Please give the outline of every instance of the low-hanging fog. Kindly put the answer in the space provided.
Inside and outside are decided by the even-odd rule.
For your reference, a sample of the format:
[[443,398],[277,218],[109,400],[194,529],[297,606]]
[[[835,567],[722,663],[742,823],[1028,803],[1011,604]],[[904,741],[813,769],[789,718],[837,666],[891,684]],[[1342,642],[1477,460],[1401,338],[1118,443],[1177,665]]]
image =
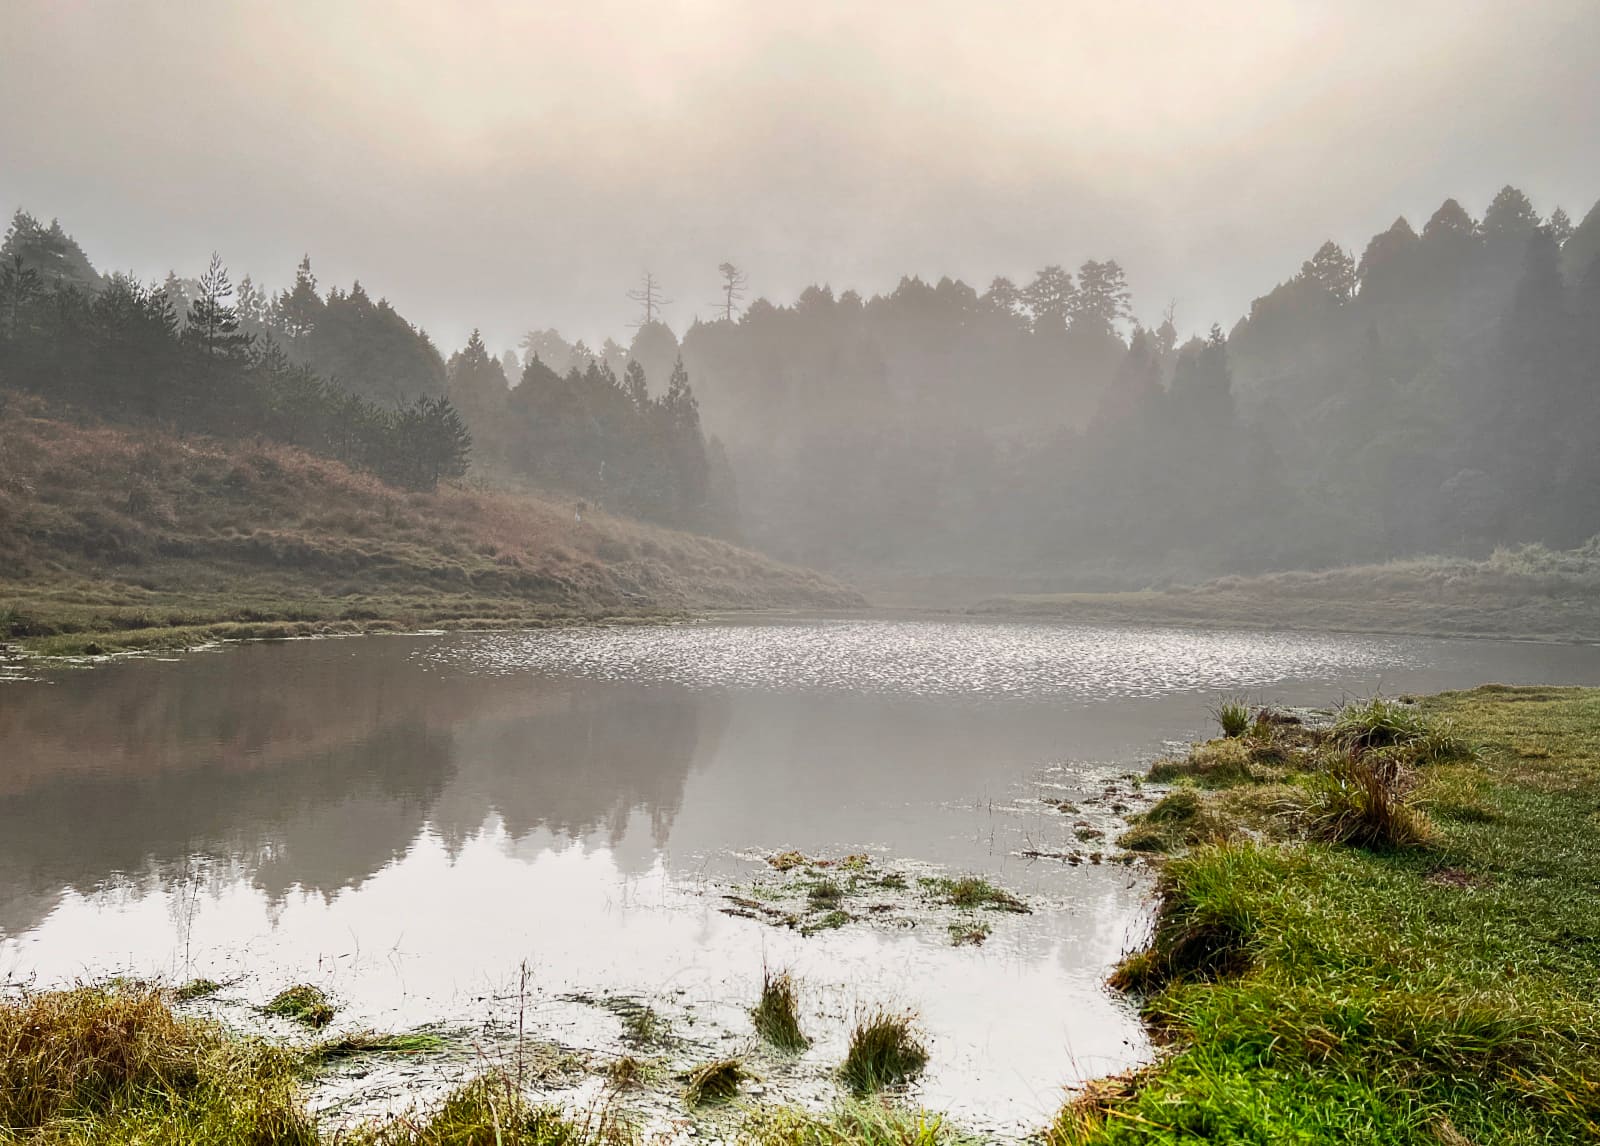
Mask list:
[[[115,271],[166,289],[183,326],[213,250],[231,272],[242,330],[292,365],[387,408],[444,393],[466,421],[478,477],[558,489],[630,514],[744,540],[786,558],[866,578],[975,575],[1040,587],[1124,584],[1488,549],[1513,542],[1573,548],[1600,531],[1600,267],[1600,73],[1591,66],[1600,10],[1590,3],[1092,4],[483,4],[63,5],[26,0],[8,10],[0,70],[0,204],[14,219],[7,248],[59,276],[69,242],[80,288],[102,291]],[[149,387],[116,406],[158,415],[165,399]],[[104,375],[78,364],[80,398]],[[309,428],[270,431],[316,449]],[[43,369],[20,340],[13,361]],[[640,305],[645,273],[661,293]]]

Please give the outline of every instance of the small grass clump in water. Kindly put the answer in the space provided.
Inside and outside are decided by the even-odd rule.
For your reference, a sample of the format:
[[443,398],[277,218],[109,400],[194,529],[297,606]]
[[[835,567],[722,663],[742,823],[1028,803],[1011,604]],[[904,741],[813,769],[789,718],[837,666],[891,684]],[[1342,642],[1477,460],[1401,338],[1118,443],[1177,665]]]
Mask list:
[[715,1102],[725,1102],[735,1097],[742,1081],[752,1076],[744,1068],[742,1061],[736,1058],[730,1058],[705,1063],[690,1071],[685,1078],[685,1103],[692,1108]]
[[920,1075],[927,1065],[928,1053],[917,1032],[914,1016],[880,1009],[865,1015],[852,1030],[846,1058],[840,1069],[841,1078],[853,1094],[864,1095],[911,1081]]
[[317,987],[305,984],[300,984],[284,989],[262,1008],[265,1013],[293,1020],[315,1028],[325,1027],[335,1015],[335,1008],[326,994]]
[[757,1033],[766,1041],[779,1049],[790,1052],[801,1052],[810,1046],[810,1041],[801,1028],[799,1020],[798,994],[794,980],[788,970],[774,974],[764,971],[760,1000],[751,1012],[753,1024]]
[[671,1040],[670,1030],[666,1021],[650,1006],[619,998],[608,1005],[619,1015],[622,1029],[622,1040],[629,1045],[641,1048],[663,1045]]
[[0,1001],[0,1134],[57,1142],[130,1142],[281,1143],[287,1146],[310,1146],[318,1137],[296,1094],[297,1065],[290,1053],[255,1042],[229,1038],[213,1023],[174,1015],[158,990],[134,985],[114,987],[84,987]]
[[211,996],[222,990],[222,985],[215,981],[203,978],[199,978],[189,981],[176,988],[173,992],[174,1000],[181,1003]]
[[985,908],[1016,913],[1031,913],[1031,908],[1019,898],[979,877],[970,875],[955,879],[943,878],[925,878],[919,881],[928,893],[947,905],[965,909]]
[[845,890],[836,882],[830,879],[823,879],[812,883],[807,890],[808,905],[814,910],[831,910],[839,907],[845,896]]
[[1243,697],[1231,697],[1224,700],[1211,712],[1224,736],[1228,738],[1242,737],[1251,727],[1252,718],[1249,706]]
[[957,922],[949,924],[948,931],[953,946],[980,946],[988,938],[992,931],[989,925],[981,921],[973,922]]

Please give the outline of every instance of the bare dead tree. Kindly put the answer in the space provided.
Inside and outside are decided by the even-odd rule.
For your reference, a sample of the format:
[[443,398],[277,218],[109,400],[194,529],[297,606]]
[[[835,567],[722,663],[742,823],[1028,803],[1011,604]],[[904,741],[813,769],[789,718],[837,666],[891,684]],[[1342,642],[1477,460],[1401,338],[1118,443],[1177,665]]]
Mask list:
[[747,276],[731,262],[724,262],[717,267],[723,281],[722,290],[723,297],[721,307],[723,320],[732,321],[736,313],[741,309],[739,305],[745,297],[745,289],[747,285]]
[[644,275],[640,288],[627,292],[627,297],[642,307],[642,317],[631,325],[637,328],[657,321],[659,311],[666,305],[670,304],[671,300],[664,297],[659,284],[648,270]]

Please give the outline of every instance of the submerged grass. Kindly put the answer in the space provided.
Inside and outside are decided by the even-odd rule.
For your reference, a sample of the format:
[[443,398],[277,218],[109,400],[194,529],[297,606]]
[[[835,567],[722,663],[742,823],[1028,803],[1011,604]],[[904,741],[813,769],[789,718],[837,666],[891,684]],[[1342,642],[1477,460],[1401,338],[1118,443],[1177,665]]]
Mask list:
[[781,1050],[793,1053],[808,1049],[811,1041],[803,1032],[799,1019],[798,991],[792,975],[787,971],[774,973],[764,970],[761,996],[751,1015],[755,1030],[766,1042]]
[[319,1064],[368,1055],[396,1055],[405,1056],[436,1052],[445,1048],[443,1037],[430,1032],[386,1033],[367,1031],[348,1033],[319,1041],[306,1051],[304,1057],[308,1062]]
[[739,1130],[738,1142],[745,1146],[955,1146],[968,1140],[959,1135],[942,1116],[923,1111],[911,1111],[875,1101],[854,1101],[825,1114],[785,1107],[753,1111]]
[[1024,914],[1032,911],[1021,899],[977,876],[970,875],[957,878],[923,878],[918,881],[930,896],[946,905],[964,909],[989,909]]
[[[1152,940],[1120,965],[1115,983],[1138,992],[1145,1018],[1173,1051],[1152,1069],[1092,1086],[1064,1109],[1046,1136],[1053,1146],[1216,1143],[1364,1143],[1376,1146],[1600,1142],[1600,999],[1600,919],[1592,907],[1600,855],[1600,690],[1495,687],[1407,704],[1371,701],[1338,716],[1312,760],[1294,764],[1283,782],[1191,791],[1199,807],[1237,827],[1228,839],[1200,844],[1164,864]],[[1316,791],[1360,765],[1393,806],[1338,811],[1339,830],[1320,832]],[[1425,840],[1373,822],[1422,807],[1435,811]],[[1251,824],[1231,818],[1249,799],[1278,811]]]
[[599,1109],[577,1117],[553,1106],[533,1104],[520,1092],[511,1076],[493,1071],[467,1083],[453,1092],[437,1110],[425,1117],[398,1117],[380,1126],[361,1130],[347,1138],[351,1146],[631,1146],[637,1139],[632,1129],[611,1109]]
[[918,1077],[926,1067],[929,1055],[918,1031],[915,1016],[910,1013],[879,1009],[863,1015],[852,1031],[846,1058],[840,1069],[840,1077],[853,1094],[861,1096],[906,1083]]

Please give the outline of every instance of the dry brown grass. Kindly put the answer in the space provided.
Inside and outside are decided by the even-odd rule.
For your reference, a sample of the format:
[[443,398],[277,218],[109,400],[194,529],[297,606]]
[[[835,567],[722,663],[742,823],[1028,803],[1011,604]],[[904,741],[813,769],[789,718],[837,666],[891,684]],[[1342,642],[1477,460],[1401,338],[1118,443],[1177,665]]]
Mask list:
[[[447,599],[451,614],[492,618],[551,609],[610,611],[860,604],[860,597],[825,576],[783,565],[729,543],[614,517],[559,496],[446,486],[429,493],[400,491],[333,461],[278,444],[175,437],[157,430],[77,424],[52,416],[38,399],[13,398],[0,428],[0,638],[170,625],[173,608],[162,594],[195,595],[211,603],[205,616],[185,616],[183,623],[360,620],[391,616],[417,620],[417,600]],[[86,590],[56,609],[42,589],[75,582]],[[89,599],[88,581],[112,598],[99,603]],[[139,610],[152,595],[155,611]]]

